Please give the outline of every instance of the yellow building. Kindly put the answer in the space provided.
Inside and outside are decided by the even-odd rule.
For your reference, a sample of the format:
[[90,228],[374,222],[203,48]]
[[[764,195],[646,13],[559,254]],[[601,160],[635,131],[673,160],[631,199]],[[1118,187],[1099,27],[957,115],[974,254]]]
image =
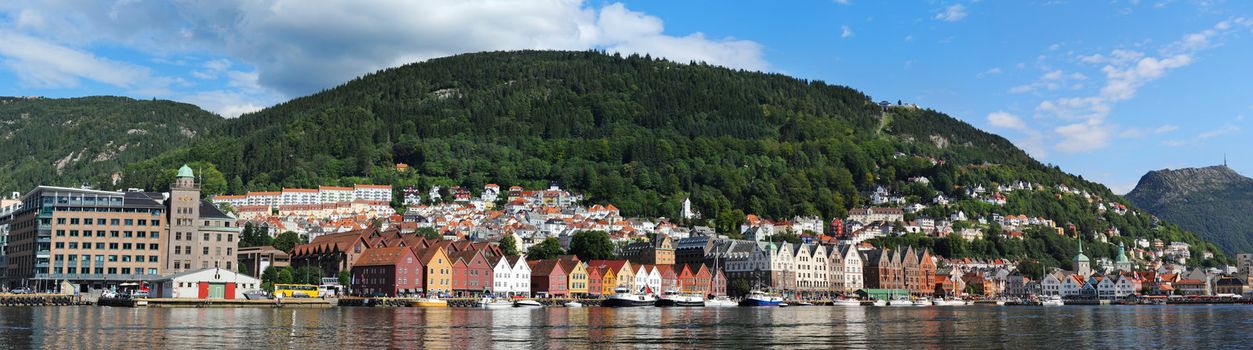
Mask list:
[[589,281],[587,267],[583,262],[579,261],[577,257],[572,255],[566,255],[558,259],[563,269],[567,274],[568,293],[573,296],[576,295],[586,295],[588,292],[588,285]]
[[445,249],[441,246],[435,246],[427,248],[418,248],[416,245],[414,249],[415,255],[420,256],[420,261],[425,271],[423,278],[424,292],[429,295],[437,293],[452,293],[452,263]]
[[602,278],[601,288],[600,295],[612,295],[614,292],[614,290],[617,286],[616,272],[611,268],[606,268],[601,278]]

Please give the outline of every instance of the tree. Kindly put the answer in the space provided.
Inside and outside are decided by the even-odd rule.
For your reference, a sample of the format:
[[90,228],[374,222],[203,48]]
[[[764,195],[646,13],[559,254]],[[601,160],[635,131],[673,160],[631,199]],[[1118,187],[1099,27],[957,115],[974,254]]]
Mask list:
[[580,260],[585,261],[600,259],[611,259],[615,258],[615,245],[606,231],[581,231],[575,233],[570,242],[570,252],[578,256]]
[[273,244],[273,238],[267,233],[265,228],[247,222],[240,235],[239,247],[269,246]]
[[729,295],[737,296],[744,295],[750,293],[751,287],[748,282],[744,279],[734,279],[730,284],[727,291]]
[[297,245],[307,243],[302,237],[302,236],[292,231],[286,231],[273,240],[273,246],[280,251],[289,252]]
[[345,270],[341,270],[338,275],[338,281],[341,286],[349,286],[351,281],[351,277],[349,271]]
[[505,256],[511,256],[518,255],[516,241],[513,235],[506,235],[502,237],[499,243],[499,247]]
[[791,232],[781,232],[770,236],[766,236],[765,240],[771,242],[785,242],[793,244],[800,244],[802,241],[799,235]]
[[428,240],[442,240],[443,235],[433,228],[427,227],[422,227],[417,230],[417,234],[421,235]]
[[527,251],[527,258],[530,260],[535,260],[552,259],[564,254],[566,253],[561,247],[560,243],[556,238],[550,237],[540,243],[532,246]]

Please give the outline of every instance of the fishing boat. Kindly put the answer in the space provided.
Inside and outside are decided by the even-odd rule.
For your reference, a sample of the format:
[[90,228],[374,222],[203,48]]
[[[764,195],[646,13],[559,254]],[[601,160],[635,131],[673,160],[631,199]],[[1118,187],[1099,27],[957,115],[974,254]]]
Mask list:
[[659,307],[671,307],[675,306],[680,307],[703,307],[707,305],[703,296],[690,294],[682,294],[672,290],[667,291],[657,298],[655,305]]
[[1047,298],[1041,300],[1041,306],[1063,306],[1064,303],[1061,297],[1056,295],[1054,295]]
[[564,304],[565,307],[572,308],[580,308],[584,306],[583,304],[577,301],[572,301]]
[[968,304],[964,301],[959,299],[945,298],[941,298],[932,300],[932,304],[936,306],[964,306]]
[[412,306],[421,307],[448,307],[448,301],[440,299],[436,296],[431,297],[418,299],[412,303]]
[[782,306],[783,301],[781,296],[766,293],[758,290],[753,290],[738,304],[741,306]]
[[833,301],[833,306],[861,306],[861,301],[855,299],[841,298]]
[[624,288],[615,288],[615,294],[606,299],[602,304],[602,306],[611,307],[627,307],[652,306],[656,303],[657,299],[651,295],[630,293],[628,289]]
[[534,308],[543,307],[543,305],[537,301],[528,299],[524,299],[522,300],[518,300],[513,303],[513,307],[532,307]]
[[737,306],[737,303],[724,296],[719,296],[712,299],[705,300],[705,307],[728,307]]
[[488,297],[480,298],[479,305],[481,308],[492,309],[508,308],[513,307],[513,303],[507,300]]

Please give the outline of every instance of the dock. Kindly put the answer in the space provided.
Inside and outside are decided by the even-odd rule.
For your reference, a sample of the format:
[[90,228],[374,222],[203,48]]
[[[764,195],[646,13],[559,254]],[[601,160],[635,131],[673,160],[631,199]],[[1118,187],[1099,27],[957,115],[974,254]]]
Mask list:
[[[379,297],[375,298],[361,297],[347,297],[338,299],[338,306],[353,307],[409,307],[420,298],[399,298]],[[588,307],[600,305],[602,299],[597,299],[589,298],[585,299],[567,298],[524,298],[522,299],[507,299],[511,301],[522,300],[534,300],[547,307],[558,306],[563,306],[567,303],[576,301]],[[444,300],[448,302],[448,307],[469,308],[474,308],[481,307],[479,298],[445,298]]]
[[84,302],[76,296],[71,295],[53,294],[0,294],[0,306],[10,307],[23,306],[61,306],[84,305]]
[[100,298],[96,304],[100,306],[127,307],[176,308],[247,308],[251,307],[262,308],[329,308],[336,305],[335,300],[321,299],[313,299],[291,298],[279,300],[213,299],[154,298],[133,299],[111,298]]

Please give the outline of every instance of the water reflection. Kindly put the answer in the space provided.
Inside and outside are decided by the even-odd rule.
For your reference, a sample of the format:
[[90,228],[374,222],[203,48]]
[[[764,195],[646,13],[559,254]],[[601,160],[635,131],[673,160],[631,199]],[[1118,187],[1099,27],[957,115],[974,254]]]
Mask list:
[[746,348],[844,347],[859,348],[906,347],[919,349],[1051,346],[1064,339],[1066,347],[1173,348],[1230,348],[1250,345],[1246,329],[1253,329],[1253,305],[1220,306],[1002,307],[987,306],[892,308],[848,307],[738,308],[562,308],[489,310],[444,308],[340,308],[323,310],[250,308],[236,309],[137,309],[94,307],[0,308],[0,349],[61,348],[441,348],[508,349],[531,348]]

